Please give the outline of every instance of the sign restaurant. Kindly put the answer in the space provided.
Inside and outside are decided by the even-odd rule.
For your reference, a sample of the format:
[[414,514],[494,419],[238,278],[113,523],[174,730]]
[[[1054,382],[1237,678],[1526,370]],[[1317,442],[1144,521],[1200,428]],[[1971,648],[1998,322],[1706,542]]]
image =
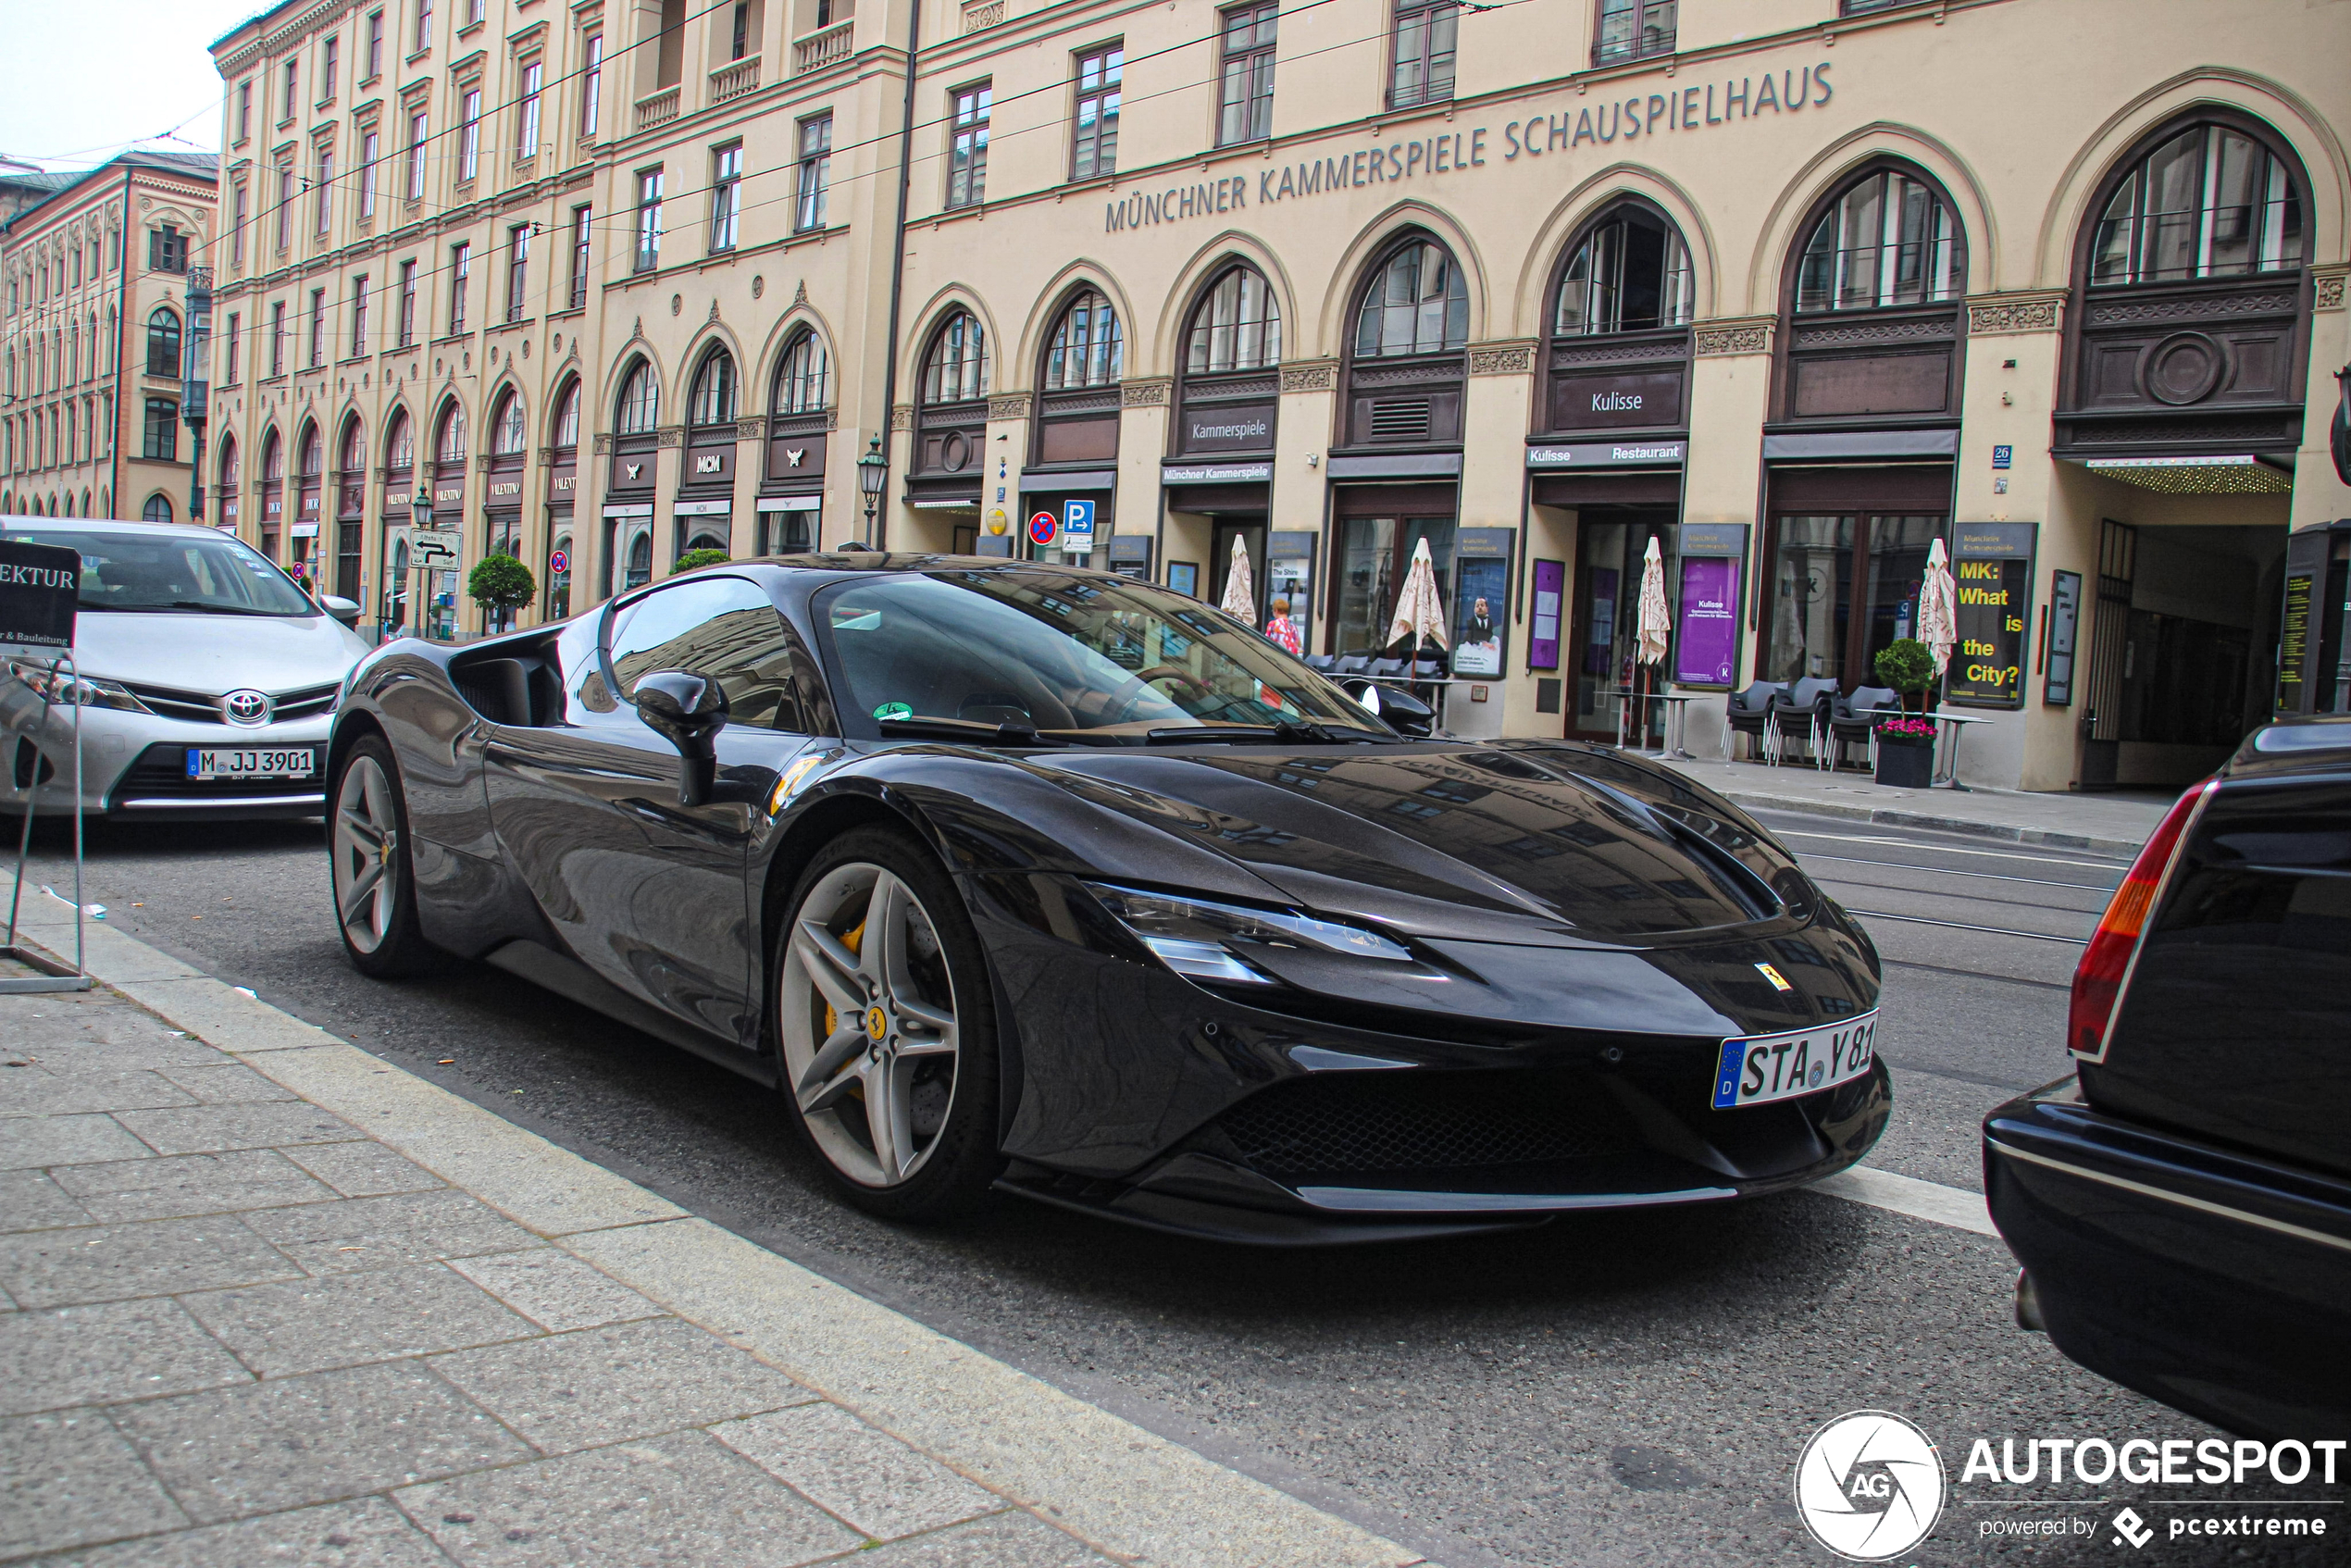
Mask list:
[[[1504,163],[1529,161],[1589,144],[1599,146],[1759,118],[1768,112],[1775,117],[1828,105],[1835,93],[1828,62],[1777,72],[1692,85],[1673,93],[1638,95],[1565,112],[1513,118],[1500,127],[1499,147],[1491,147],[1492,127],[1484,125],[1409,141],[1400,141],[1257,171],[1254,200],[1261,207],[1349,189],[1407,182],[1487,166],[1492,152]],[[1115,232],[1242,210],[1250,205],[1250,179],[1244,175],[1149,192],[1135,192],[1106,205],[1105,230]]]

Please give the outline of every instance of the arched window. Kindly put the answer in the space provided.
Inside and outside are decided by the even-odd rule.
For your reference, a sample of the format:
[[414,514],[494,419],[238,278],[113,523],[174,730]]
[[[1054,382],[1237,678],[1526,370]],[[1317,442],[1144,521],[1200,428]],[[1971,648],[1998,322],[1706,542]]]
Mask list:
[[2304,259],[2303,205],[2297,184],[2285,162],[2245,131],[2220,124],[2195,124],[2164,140],[2133,167],[2109,197],[2093,240],[2088,281],[2093,287],[2245,275],[2296,268]]
[[984,329],[969,312],[954,312],[935,334],[925,360],[921,399],[926,404],[972,401],[986,394],[986,345]]
[[618,433],[622,435],[642,434],[653,431],[658,424],[659,400],[658,381],[649,362],[640,359],[631,367],[625,378],[618,404]]
[[1794,309],[1799,314],[1923,305],[1956,300],[1965,287],[1965,256],[1960,227],[1949,205],[1922,179],[1898,169],[1882,168],[1867,174],[1843,191],[1820,217],[1804,246],[1798,267]]
[[735,367],[731,355],[723,349],[714,349],[703,358],[694,376],[690,393],[689,421],[695,426],[708,426],[733,421],[736,408],[736,386]]
[[323,443],[317,426],[314,423],[305,426],[301,438],[298,455],[298,473],[305,480],[315,480],[321,474],[323,467]]
[[560,449],[576,449],[578,443],[580,384],[576,378],[568,380],[558,397],[551,445]]
[[277,484],[284,479],[284,458],[281,441],[277,431],[273,429],[267,432],[265,441],[261,478],[265,484]]
[[441,419],[435,443],[436,463],[444,465],[463,464],[466,455],[466,429],[465,413],[462,404],[453,401],[446,407]]
[[386,438],[386,467],[392,470],[408,470],[413,468],[415,461],[414,428],[404,410],[396,409],[392,417]]
[[143,508],[142,520],[153,523],[168,523],[174,520],[173,507],[168,496],[159,492],[149,496]]
[[1612,210],[1571,250],[1561,277],[1554,317],[1554,335],[1566,336],[1642,330],[1688,325],[1693,310],[1693,274],[1687,249],[1677,229],[1645,205],[1628,202]]
[[167,306],[157,306],[148,317],[146,330],[146,369],[149,374],[173,376],[180,375],[180,322],[176,313]]
[[338,470],[346,479],[359,477],[365,469],[364,441],[364,427],[356,415],[346,420],[339,445]]
[[779,361],[773,392],[771,412],[779,415],[798,415],[822,412],[828,404],[828,359],[823,344],[813,330],[804,330],[795,338]]
[[492,455],[508,455],[522,453],[527,447],[527,431],[522,399],[511,390],[502,397],[492,417]]
[[1113,308],[1102,293],[1089,289],[1079,293],[1062,313],[1050,337],[1041,380],[1041,391],[1062,391],[1111,384],[1119,380],[1123,372],[1122,331]]
[[225,498],[233,496],[239,482],[238,446],[233,436],[223,436],[218,461],[218,486]]
[[1425,240],[1407,243],[1390,256],[1367,284],[1357,312],[1354,353],[1357,358],[1389,357],[1462,350],[1467,342],[1468,306],[1465,286],[1457,263],[1442,246]]
[[1196,375],[1272,367],[1279,362],[1281,352],[1281,322],[1277,300],[1263,276],[1255,268],[1236,264],[1222,274],[1197,304],[1188,331],[1187,373]]

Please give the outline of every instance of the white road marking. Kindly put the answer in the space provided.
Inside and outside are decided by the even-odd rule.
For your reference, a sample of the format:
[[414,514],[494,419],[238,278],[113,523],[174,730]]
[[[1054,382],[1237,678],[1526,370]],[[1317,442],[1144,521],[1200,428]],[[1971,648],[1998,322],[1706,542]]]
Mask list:
[[1774,838],[1803,837],[1851,843],[1897,845],[1922,852],[2027,861],[2038,864],[2072,865],[2085,868],[2121,872],[2128,864],[2118,860],[2094,861],[2066,859],[2055,854],[2035,854],[1978,850],[1888,836],[1860,836],[1772,828],[1770,831]]
[[1810,1190],[1995,1238],[1997,1234],[1984,1196],[1973,1192],[1859,1164],[1811,1185]]

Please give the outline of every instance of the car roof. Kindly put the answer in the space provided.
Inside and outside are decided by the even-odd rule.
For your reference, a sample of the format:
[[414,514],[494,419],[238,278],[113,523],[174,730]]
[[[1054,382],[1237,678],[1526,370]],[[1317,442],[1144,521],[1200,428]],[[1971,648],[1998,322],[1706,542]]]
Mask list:
[[2285,774],[2326,774],[2351,773],[2351,713],[2286,716],[2250,734],[2222,770],[2228,778],[2271,777]]
[[43,531],[73,531],[92,533],[117,533],[128,536],[180,537],[196,534],[217,537],[226,531],[207,525],[190,523],[161,523],[131,520],[0,515],[0,534]]

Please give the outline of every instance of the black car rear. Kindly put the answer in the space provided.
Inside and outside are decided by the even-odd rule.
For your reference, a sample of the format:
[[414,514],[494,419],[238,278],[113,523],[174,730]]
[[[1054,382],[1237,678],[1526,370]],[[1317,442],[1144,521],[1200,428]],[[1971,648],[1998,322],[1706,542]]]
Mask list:
[[2024,1267],[2019,1311],[2084,1366],[2233,1431],[2270,1439],[2340,1437],[2351,1425],[2351,717],[2280,723],[2256,734],[2216,778],[2184,795],[2132,869],[2082,962],[2068,1031],[2079,1075],[1998,1108],[1984,1123],[1985,1184],[1995,1222]]

